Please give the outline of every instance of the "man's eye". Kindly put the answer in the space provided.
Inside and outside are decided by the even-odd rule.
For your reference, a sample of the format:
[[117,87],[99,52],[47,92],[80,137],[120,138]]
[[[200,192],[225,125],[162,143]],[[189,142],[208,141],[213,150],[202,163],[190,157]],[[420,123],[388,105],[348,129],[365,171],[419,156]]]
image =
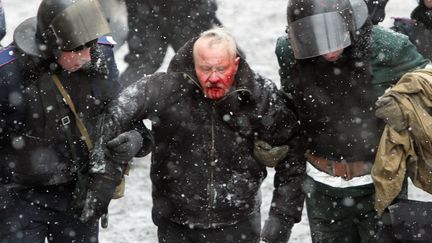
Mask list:
[[218,72],[223,72],[227,69],[224,67],[217,67],[216,70]]

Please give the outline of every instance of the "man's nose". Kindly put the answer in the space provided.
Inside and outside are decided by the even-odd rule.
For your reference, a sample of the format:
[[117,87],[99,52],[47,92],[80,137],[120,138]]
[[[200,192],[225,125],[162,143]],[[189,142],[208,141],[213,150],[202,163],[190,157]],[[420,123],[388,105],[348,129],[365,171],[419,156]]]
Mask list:
[[219,79],[218,73],[215,71],[211,71],[209,75],[208,81],[209,80],[211,82],[217,82]]

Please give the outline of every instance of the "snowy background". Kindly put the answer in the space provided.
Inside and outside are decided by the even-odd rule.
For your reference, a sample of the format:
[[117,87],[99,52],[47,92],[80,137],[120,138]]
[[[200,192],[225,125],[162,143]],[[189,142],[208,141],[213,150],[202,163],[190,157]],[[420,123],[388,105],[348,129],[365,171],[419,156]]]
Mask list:
[[[279,85],[278,74],[278,66],[274,53],[274,49],[277,37],[284,34],[286,23],[286,12],[287,0],[218,0],[219,7],[217,15],[223,23],[233,34],[246,55],[248,61],[254,69],[271,78]],[[151,220],[151,184],[149,176],[150,157],[133,161],[134,165],[127,180],[125,197],[111,203],[110,210],[109,229],[101,229],[100,243],[157,243],[157,230]],[[36,15],[39,0],[2,0],[6,15],[7,35],[1,42],[3,46],[8,45],[12,40],[13,29],[25,19]],[[390,17],[401,16],[408,17],[411,11],[416,5],[416,0],[390,0],[386,8],[387,16],[382,25],[389,27],[392,23]],[[302,221],[293,228],[290,242],[299,243],[306,243],[311,242],[306,214],[304,210]],[[267,215],[272,194],[273,170],[269,174],[262,187],[263,202],[262,209],[263,221]],[[115,53],[120,71],[126,69],[122,58],[127,52],[127,48],[125,44]],[[163,65],[160,70],[165,71],[169,59],[173,54],[172,50],[167,56]],[[120,19],[125,13],[119,8]]]

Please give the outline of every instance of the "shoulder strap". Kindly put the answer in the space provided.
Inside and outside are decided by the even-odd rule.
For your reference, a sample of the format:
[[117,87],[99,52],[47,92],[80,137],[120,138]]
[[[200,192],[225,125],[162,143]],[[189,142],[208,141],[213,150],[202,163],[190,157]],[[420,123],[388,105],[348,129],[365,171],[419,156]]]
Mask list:
[[53,74],[52,78],[57,88],[64,98],[69,107],[74,115],[77,126],[81,134],[84,138],[84,140],[90,152],[93,148],[93,145],[88,132],[84,124],[77,114],[75,106],[72,100],[67,92],[61,83],[57,75]]

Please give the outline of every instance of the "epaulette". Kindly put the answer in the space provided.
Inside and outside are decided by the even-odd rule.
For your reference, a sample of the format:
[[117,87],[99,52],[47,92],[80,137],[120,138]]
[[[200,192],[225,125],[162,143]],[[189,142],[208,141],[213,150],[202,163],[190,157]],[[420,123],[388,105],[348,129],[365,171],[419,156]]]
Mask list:
[[9,45],[9,46],[1,48],[0,51],[0,67],[2,67],[7,64],[12,62],[17,59],[16,58],[14,54],[15,50],[15,46],[11,45]]
[[117,44],[116,40],[115,42],[112,36],[103,36],[99,38],[98,37],[98,42],[96,43],[103,45],[108,45],[112,47],[116,45]]

